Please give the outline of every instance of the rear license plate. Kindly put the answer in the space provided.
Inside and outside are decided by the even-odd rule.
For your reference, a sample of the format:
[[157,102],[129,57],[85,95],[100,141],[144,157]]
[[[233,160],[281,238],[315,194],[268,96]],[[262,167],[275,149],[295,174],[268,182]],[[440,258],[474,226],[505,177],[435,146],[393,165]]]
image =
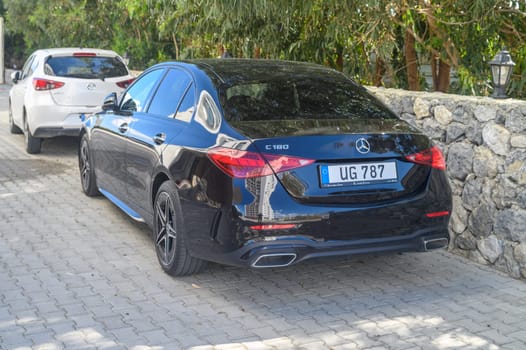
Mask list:
[[349,185],[360,185],[381,182],[397,182],[397,171],[395,162],[380,162],[378,163],[359,163],[332,165],[323,165],[319,166],[321,183],[322,187]]

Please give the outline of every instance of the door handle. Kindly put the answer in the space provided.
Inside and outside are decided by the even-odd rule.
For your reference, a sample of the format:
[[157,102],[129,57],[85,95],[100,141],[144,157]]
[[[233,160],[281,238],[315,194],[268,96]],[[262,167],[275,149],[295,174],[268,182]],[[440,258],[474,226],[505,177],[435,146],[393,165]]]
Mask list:
[[164,133],[157,133],[153,138],[154,142],[158,145],[159,145],[165,142],[166,138],[166,134]]
[[119,126],[119,130],[121,133],[125,133],[127,132],[129,127],[128,124],[129,123],[124,123]]

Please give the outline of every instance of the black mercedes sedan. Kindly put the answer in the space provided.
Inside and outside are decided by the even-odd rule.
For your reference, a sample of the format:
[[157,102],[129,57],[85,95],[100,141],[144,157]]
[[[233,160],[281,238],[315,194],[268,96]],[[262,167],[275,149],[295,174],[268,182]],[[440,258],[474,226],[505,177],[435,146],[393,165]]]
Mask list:
[[89,196],[102,194],[135,220],[144,222],[152,228],[157,257],[164,271],[176,277],[200,272],[206,261],[253,268],[284,267],[311,258],[369,253],[423,251],[445,247],[449,243],[448,225],[451,209],[451,193],[445,172],[445,160],[440,150],[422,133],[402,120],[359,85],[340,72],[315,64],[267,60],[211,59],[157,64],[142,73],[120,97],[113,93],[105,99],[101,112],[85,117],[78,151],[82,190]]

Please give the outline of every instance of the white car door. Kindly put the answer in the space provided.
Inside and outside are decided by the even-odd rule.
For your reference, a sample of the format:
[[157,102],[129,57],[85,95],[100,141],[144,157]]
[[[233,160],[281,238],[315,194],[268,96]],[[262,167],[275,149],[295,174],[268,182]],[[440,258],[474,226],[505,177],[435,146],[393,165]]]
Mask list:
[[23,112],[25,103],[24,99],[28,88],[32,88],[32,76],[34,71],[38,65],[36,55],[32,55],[27,59],[21,72],[19,80],[12,87],[10,95],[11,99],[11,106],[14,120],[16,125],[23,128]]

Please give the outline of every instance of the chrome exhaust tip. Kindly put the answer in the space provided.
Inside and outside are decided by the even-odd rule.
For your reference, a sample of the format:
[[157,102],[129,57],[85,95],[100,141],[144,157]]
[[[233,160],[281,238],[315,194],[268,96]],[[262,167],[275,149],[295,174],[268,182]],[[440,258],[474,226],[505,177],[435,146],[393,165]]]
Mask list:
[[264,268],[283,267],[288,266],[293,263],[297,256],[295,253],[275,253],[271,254],[265,254],[261,255],[253,262],[251,266],[255,268]]
[[446,238],[435,238],[437,239],[432,239],[424,240],[424,251],[428,251],[447,247],[450,241]]

